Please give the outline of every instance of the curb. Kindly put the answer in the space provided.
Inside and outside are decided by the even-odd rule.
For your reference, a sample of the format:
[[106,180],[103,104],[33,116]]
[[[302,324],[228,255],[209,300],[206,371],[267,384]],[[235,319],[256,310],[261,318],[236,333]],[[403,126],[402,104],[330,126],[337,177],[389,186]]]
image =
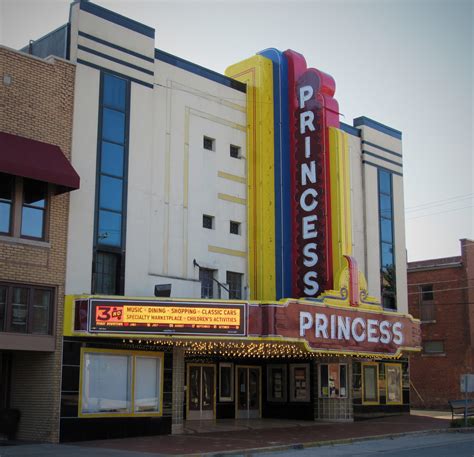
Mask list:
[[391,439],[406,436],[420,435],[438,433],[474,433],[474,427],[466,429],[458,428],[432,429],[417,431],[412,431],[388,434],[349,438],[323,441],[318,441],[271,446],[228,451],[223,451],[202,453],[184,454],[187,457],[208,457],[239,456],[250,457],[254,454],[258,454],[266,452],[271,452],[304,449],[315,447],[330,446],[345,444],[349,444],[364,441],[368,441],[380,439]]

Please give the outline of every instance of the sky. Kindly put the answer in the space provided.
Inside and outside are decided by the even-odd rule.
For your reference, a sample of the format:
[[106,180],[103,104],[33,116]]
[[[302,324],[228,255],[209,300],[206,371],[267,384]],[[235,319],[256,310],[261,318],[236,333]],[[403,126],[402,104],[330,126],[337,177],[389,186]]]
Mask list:
[[[97,4],[139,21],[156,29],[155,47],[221,73],[230,65],[249,57],[266,48],[292,49],[303,54],[309,65],[332,75],[336,81],[336,98],[339,103],[343,123],[352,124],[352,119],[364,115],[401,131],[403,135],[403,162],[407,252],[409,261],[460,255],[459,239],[466,238],[474,239],[473,65],[474,0],[216,0],[212,1],[190,0],[95,0]],[[0,44],[18,49],[68,21],[70,0],[0,0]]]

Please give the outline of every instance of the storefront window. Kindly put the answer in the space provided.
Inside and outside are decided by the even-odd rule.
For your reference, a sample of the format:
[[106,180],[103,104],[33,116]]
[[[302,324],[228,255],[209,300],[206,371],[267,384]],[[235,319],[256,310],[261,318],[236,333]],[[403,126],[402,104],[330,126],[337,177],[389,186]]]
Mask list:
[[347,364],[329,363],[331,364],[320,364],[320,397],[327,398],[344,398],[348,396],[347,377]]
[[233,363],[220,363],[219,366],[219,401],[226,402],[233,401]]
[[378,363],[362,363],[362,383],[363,387],[362,404],[379,404],[378,375]]
[[[80,415],[104,414],[109,415],[128,415],[148,413],[159,414],[161,410],[161,395],[162,361],[161,353],[150,356],[143,356],[132,353],[112,350],[106,350],[102,351],[90,349],[83,352],[82,363],[82,378]],[[134,388],[132,392],[132,379]]]
[[290,401],[298,401],[305,402],[310,401],[310,391],[309,368],[309,364],[290,364]]
[[287,402],[287,369],[286,365],[269,365],[267,368],[267,400],[274,402]]
[[386,386],[387,395],[386,404],[403,404],[402,389],[402,364],[385,364],[385,368]]

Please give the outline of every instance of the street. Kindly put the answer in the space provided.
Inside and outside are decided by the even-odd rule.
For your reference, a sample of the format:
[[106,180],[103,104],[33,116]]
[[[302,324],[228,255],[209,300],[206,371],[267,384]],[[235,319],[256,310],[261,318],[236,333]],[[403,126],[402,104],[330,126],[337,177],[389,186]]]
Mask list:
[[342,445],[326,446],[267,453],[260,455],[271,455],[272,457],[283,456],[308,457],[367,457],[381,454],[385,457],[399,456],[408,457],[448,457],[452,456],[461,457],[470,457],[474,456],[474,433],[449,433],[441,432],[434,434],[427,434],[406,436],[389,439],[372,440],[362,441],[355,443]]

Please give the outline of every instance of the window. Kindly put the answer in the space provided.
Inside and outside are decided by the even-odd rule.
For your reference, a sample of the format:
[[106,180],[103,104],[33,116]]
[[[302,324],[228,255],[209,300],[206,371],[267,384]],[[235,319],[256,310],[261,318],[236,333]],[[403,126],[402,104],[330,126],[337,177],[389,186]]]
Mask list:
[[201,283],[201,298],[214,298],[214,278],[215,270],[203,268],[199,268],[199,279]]
[[422,301],[424,302],[429,301],[433,301],[434,297],[433,290],[433,285],[431,284],[427,285],[422,285],[421,287],[421,291]]
[[224,402],[232,402],[233,400],[234,381],[233,374],[233,363],[219,363],[219,401]]
[[394,253],[393,213],[393,192],[392,175],[388,170],[378,169],[378,176],[379,224],[380,246],[380,262],[381,268],[380,272],[381,280],[381,301],[384,308],[391,309],[396,309],[396,275]]
[[211,138],[204,136],[203,139],[203,147],[204,149],[214,151],[215,149],[215,140]]
[[422,285],[420,288],[421,299],[420,302],[420,320],[423,322],[432,322],[436,321],[436,306],[433,300],[434,300],[433,285]]
[[79,415],[83,417],[97,414],[106,415],[161,415],[162,396],[161,387],[163,368],[163,353],[148,354],[125,351],[88,349],[83,349],[81,362],[82,378]]
[[346,364],[331,363],[329,364],[320,364],[320,397],[325,398],[343,398],[347,397],[348,393],[347,385],[348,381],[347,366]]
[[209,215],[203,215],[202,226],[207,229],[214,229],[214,217]]
[[52,322],[54,291],[50,288],[35,287],[26,285],[0,284],[0,331],[19,333],[48,335],[52,333]]
[[230,233],[233,234],[240,235],[240,225],[242,225],[238,222],[232,221],[230,221]]
[[44,182],[8,175],[0,172],[0,234],[39,240],[44,240],[46,237],[46,217],[48,197],[48,184]]
[[241,148],[239,146],[231,145],[230,146],[230,157],[239,159],[241,157],[241,153],[240,155]]
[[386,404],[403,404],[402,387],[402,365],[398,364],[387,363],[385,366],[386,388]]
[[444,354],[445,352],[444,345],[444,341],[423,341],[422,345],[423,347],[423,352],[426,354]]
[[242,273],[231,272],[227,272],[226,280],[229,290],[229,299],[242,299]]
[[290,364],[290,401],[295,402],[306,402],[310,401],[310,389],[309,368],[309,364]]
[[378,373],[378,363],[371,363],[362,363],[362,404],[379,404]]
[[283,365],[267,365],[267,400],[273,402],[287,402],[287,366],[282,364]]
[[128,134],[129,112],[128,102],[129,94],[129,81],[111,74],[102,73],[101,90],[101,106],[99,132],[100,142],[99,141],[97,176],[97,193],[95,255],[94,272],[92,293],[119,294],[123,292],[123,279],[119,272],[123,269],[124,257],[124,235],[126,199],[126,187],[128,152]]

